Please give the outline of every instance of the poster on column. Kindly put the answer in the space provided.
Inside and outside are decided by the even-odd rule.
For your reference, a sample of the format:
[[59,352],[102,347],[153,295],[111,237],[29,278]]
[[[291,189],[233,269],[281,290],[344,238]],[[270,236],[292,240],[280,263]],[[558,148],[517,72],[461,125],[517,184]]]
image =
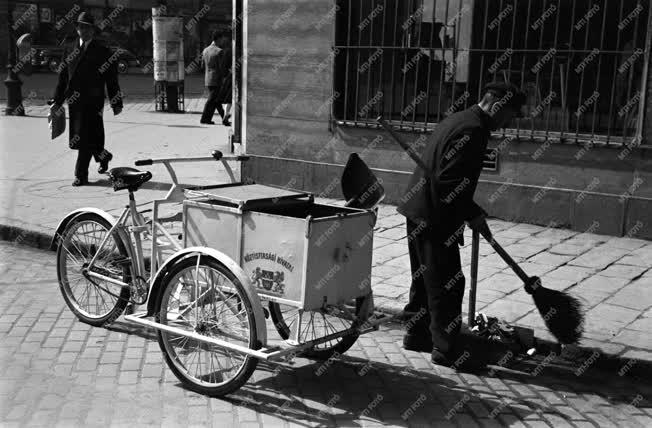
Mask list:
[[153,47],[154,79],[157,81],[167,81],[172,82],[183,81],[185,77],[184,72],[183,37],[183,20],[179,17],[153,17]]

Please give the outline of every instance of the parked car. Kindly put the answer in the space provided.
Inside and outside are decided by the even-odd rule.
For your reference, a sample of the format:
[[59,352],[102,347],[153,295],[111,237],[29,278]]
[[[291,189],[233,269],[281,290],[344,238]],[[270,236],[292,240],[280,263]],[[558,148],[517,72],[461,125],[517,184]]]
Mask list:
[[[32,45],[36,51],[32,59],[32,66],[36,68],[47,69],[53,72],[58,72],[59,66],[66,47],[71,43],[75,41],[76,37],[70,36],[64,39],[57,45]],[[117,64],[118,72],[122,74],[127,73],[129,67],[140,67],[141,63],[135,54],[128,50],[119,46],[107,43],[113,54],[117,52]]]

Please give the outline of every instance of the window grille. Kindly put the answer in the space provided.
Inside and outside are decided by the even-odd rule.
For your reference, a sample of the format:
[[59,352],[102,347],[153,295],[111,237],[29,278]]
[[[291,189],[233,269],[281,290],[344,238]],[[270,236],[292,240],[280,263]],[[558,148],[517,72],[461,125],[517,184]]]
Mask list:
[[641,0],[336,0],[335,57],[332,115],[338,123],[359,126],[375,126],[375,118],[381,114],[395,126],[416,131],[428,131],[448,115],[471,106],[479,100],[483,86],[488,82],[510,80],[527,94],[528,108],[526,117],[515,121],[514,128],[501,131],[522,139],[558,140],[564,142],[585,142],[618,145],[640,142],[649,44],[649,3]]

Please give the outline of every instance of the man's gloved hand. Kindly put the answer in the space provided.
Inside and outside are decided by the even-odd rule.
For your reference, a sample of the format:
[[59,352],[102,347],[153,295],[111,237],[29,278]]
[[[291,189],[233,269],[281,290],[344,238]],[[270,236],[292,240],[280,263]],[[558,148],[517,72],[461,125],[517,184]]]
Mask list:
[[468,221],[468,225],[472,230],[477,231],[486,239],[491,239],[492,235],[486,221],[486,216],[483,214],[481,214]]
[[113,110],[114,116],[116,116],[120,114],[123,108],[124,107],[118,106],[116,107],[114,107]]

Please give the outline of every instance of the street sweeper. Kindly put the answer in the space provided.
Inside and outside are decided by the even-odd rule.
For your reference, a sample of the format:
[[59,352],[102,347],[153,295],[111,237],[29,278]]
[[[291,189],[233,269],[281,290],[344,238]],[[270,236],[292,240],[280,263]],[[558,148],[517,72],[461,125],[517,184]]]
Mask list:
[[465,223],[488,239],[492,237],[486,222],[486,212],[472,200],[483,165],[483,161],[491,131],[506,127],[514,117],[520,116],[526,97],[514,84],[502,82],[486,84],[480,102],[466,110],[453,114],[439,123],[429,138],[403,197],[397,210],[407,218],[407,231],[412,277],[409,299],[402,316],[407,322],[403,345],[406,350],[430,353],[433,364],[463,368],[479,368],[484,364],[481,356],[469,351],[459,338],[462,321],[461,313],[465,282],[462,272],[458,245],[462,240]]

